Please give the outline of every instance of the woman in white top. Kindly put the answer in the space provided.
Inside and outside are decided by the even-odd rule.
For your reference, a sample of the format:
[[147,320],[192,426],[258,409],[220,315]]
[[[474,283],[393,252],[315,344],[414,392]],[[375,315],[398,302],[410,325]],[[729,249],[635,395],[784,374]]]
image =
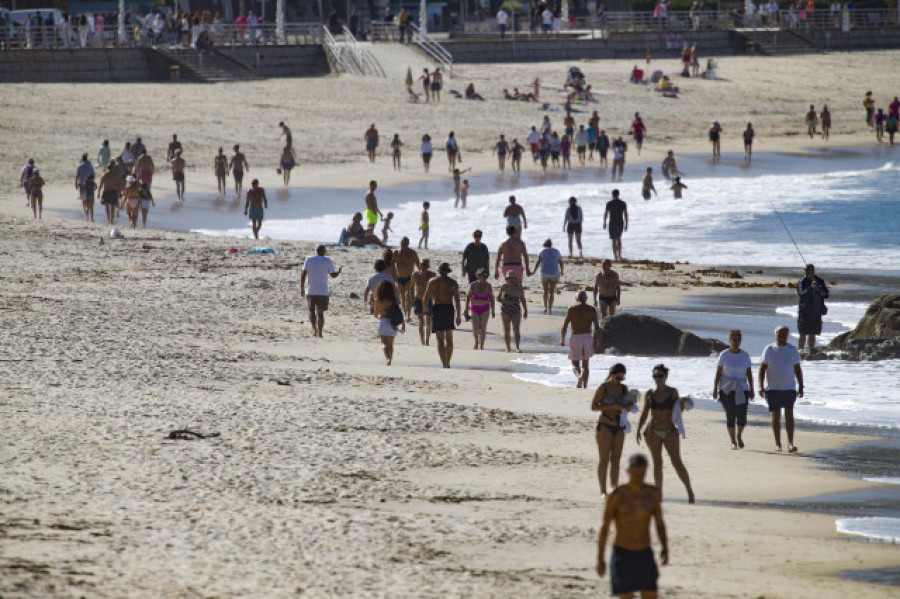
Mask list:
[[742,334],[740,330],[732,330],[729,335],[730,347],[719,355],[714,383],[713,398],[720,401],[726,413],[727,428],[731,441],[731,446],[733,450],[744,448],[742,435],[747,419],[748,402],[754,399],[753,378],[751,368],[751,360],[748,353],[740,349]]

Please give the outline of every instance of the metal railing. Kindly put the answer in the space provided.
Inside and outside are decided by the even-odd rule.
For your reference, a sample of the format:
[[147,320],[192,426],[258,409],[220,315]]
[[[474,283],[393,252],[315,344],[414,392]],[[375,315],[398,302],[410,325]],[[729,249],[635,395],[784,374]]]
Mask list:
[[426,54],[452,76],[453,74],[453,58],[451,53],[426,32],[421,31],[417,25],[410,23],[410,30],[413,36],[413,42]]
[[345,47],[351,51],[356,61],[362,75],[368,75],[385,78],[386,74],[380,62],[369,52],[362,48],[348,27],[343,26],[343,36]]

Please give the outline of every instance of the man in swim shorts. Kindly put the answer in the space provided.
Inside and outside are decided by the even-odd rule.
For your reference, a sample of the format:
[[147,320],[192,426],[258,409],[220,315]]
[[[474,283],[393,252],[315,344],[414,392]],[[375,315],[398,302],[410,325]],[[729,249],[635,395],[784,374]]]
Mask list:
[[651,545],[650,530],[651,519],[655,521],[655,526],[662,548],[660,555],[662,566],[669,563],[667,535],[661,507],[661,494],[656,487],[644,483],[648,462],[644,455],[636,454],[629,459],[627,471],[629,479],[627,483],[616,488],[607,499],[602,525],[599,536],[596,571],[601,578],[606,574],[607,566],[604,557],[610,524],[614,522],[616,531],[609,567],[612,595],[630,599],[639,591],[642,599],[656,599],[659,572],[655,562]]
[[377,183],[375,180],[371,180],[369,184],[369,188],[365,196],[365,203],[366,205],[365,216],[367,228],[366,230],[368,234],[374,234],[374,230],[379,217],[383,218],[383,215],[378,207],[377,200],[374,192],[377,188]]
[[[516,203],[516,197],[511,195],[509,198],[509,204],[505,209],[503,215],[507,222],[507,226],[512,226],[516,230],[515,235],[520,238],[522,230],[527,228],[527,220],[524,209]],[[522,281],[521,273],[519,273],[519,281]]]
[[324,325],[324,312],[328,310],[329,300],[329,291],[328,278],[335,278],[341,274],[342,268],[335,270],[331,259],[326,256],[326,248],[323,244],[316,248],[316,255],[307,257],[302,268],[300,287],[301,287],[300,297],[307,299],[309,314],[309,320],[313,330],[313,336],[321,338]]
[[645,200],[649,200],[651,197],[651,192],[658,195],[653,182],[652,167],[647,167],[645,175],[642,180],[642,196]]
[[146,148],[144,148],[136,163],[135,170],[138,176],[138,180],[141,185],[146,185],[149,191],[152,184],[153,175],[155,171],[155,166],[152,159],[147,152]]
[[597,275],[594,282],[593,301],[595,307],[598,306],[598,294],[600,299],[601,318],[615,315],[616,307],[620,304],[621,294],[621,287],[618,273],[611,269],[612,261],[608,259],[604,259],[602,263],[602,270]]
[[364,138],[368,157],[371,163],[375,163],[376,150],[379,143],[379,134],[373,122],[364,134]]
[[178,139],[177,135],[173,134],[172,141],[168,144],[166,157],[168,161],[174,157],[176,153],[183,153],[183,147],[181,143]]
[[607,203],[604,217],[603,228],[608,229],[615,260],[622,261],[622,245],[621,238],[623,231],[627,231],[628,227],[628,219],[627,204],[619,198],[619,190],[615,188],[612,192],[612,199]]
[[236,198],[240,198],[242,187],[242,183],[245,170],[249,173],[249,166],[244,155],[240,150],[240,146],[238,145],[233,146],[234,153],[228,164],[228,170],[230,170],[234,178]]
[[602,344],[601,328],[595,308],[587,303],[588,296],[586,292],[582,290],[577,295],[577,303],[568,309],[565,318],[562,329],[560,346],[565,346],[567,328],[571,323],[572,329],[572,335],[570,339],[570,348],[568,356],[572,363],[573,371],[578,379],[577,388],[587,388],[589,376],[589,360],[595,351],[600,352]]
[[459,296],[459,287],[456,281],[448,276],[451,271],[449,264],[443,263],[438,268],[439,276],[432,279],[428,282],[422,302],[426,305],[433,300],[432,315],[432,329],[437,339],[438,351],[443,368],[450,368],[450,363],[453,351],[453,329],[461,324],[461,312]]
[[120,178],[114,162],[111,162],[104,173],[101,177],[99,182],[97,192],[101,199],[101,202],[105,207],[107,219],[107,223],[111,225],[115,224],[117,210],[121,188],[121,178]]
[[264,209],[268,208],[266,195],[264,188],[259,187],[259,183],[258,179],[253,179],[251,183],[251,189],[247,191],[244,214],[249,216],[252,222],[252,228],[255,239],[259,239],[259,232],[261,228],[264,217]]
[[186,164],[185,160],[182,157],[180,152],[177,152],[171,160],[172,174],[176,189],[176,195],[179,201],[184,201],[185,185],[185,174],[184,172]]
[[430,261],[424,258],[419,264],[419,268],[417,272],[413,273],[410,283],[413,297],[413,311],[418,319],[420,340],[422,344],[427,346],[430,344],[431,326],[431,317],[433,304],[429,303],[427,307],[423,304],[423,299],[428,283],[437,274],[430,270]]
[[401,300],[403,310],[405,317],[409,320],[412,306],[411,283],[411,278],[415,270],[419,267],[420,263],[417,253],[409,247],[410,241],[408,237],[402,237],[399,249],[393,252],[393,262],[395,266],[397,275],[397,284],[400,290]]
[[529,263],[529,258],[526,246],[516,234],[515,227],[510,225],[506,230],[508,238],[499,246],[495,262],[495,279],[499,279],[502,273],[503,280],[506,281],[506,272],[511,271],[516,273],[517,279],[521,284],[524,280],[523,276],[526,272],[530,272]]

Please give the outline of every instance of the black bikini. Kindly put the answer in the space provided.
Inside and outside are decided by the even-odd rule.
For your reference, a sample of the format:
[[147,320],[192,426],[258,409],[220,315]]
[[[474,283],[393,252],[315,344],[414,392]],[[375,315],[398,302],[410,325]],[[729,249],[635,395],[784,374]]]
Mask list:
[[[601,426],[606,427],[611,433],[614,436],[620,433],[624,433],[625,428],[618,423],[614,424],[608,423],[598,419],[596,430],[599,432]],[[614,400],[610,402],[604,401],[604,405],[609,405],[615,402],[621,401],[621,398],[610,398],[606,398]],[[622,384],[623,392],[622,398],[624,398],[628,391],[626,386]],[[603,414],[599,417],[602,418]]]

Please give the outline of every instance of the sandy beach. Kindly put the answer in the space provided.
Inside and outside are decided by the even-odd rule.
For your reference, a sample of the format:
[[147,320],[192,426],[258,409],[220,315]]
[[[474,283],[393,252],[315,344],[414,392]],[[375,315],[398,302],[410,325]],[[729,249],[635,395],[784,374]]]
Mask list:
[[[76,201],[71,182],[78,156],[108,137],[115,149],[139,134],[158,160],[172,132],[185,141],[189,192],[215,193],[211,160],[217,146],[241,143],[264,185],[277,187],[278,120],[291,124],[302,165],[294,179],[298,186],[359,189],[373,176],[385,185],[446,180],[444,157],[438,152],[431,176],[420,173],[416,140],[427,131],[437,140],[455,129],[468,165],[483,175],[496,167],[489,148],[497,132],[523,132],[544,115],[533,106],[494,99],[480,104],[448,99],[438,106],[408,105],[397,82],[328,77],[218,85],[3,85],[0,160],[0,303],[0,416],[7,425],[0,455],[0,591],[3,597],[606,597],[610,585],[593,571],[602,504],[596,479],[596,453],[589,391],[547,388],[512,378],[523,366],[503,350],[498,321],[491,320],[486,351],[473,351],[467,324],[458,331],[452,370],[441,370],[435,348],[420,346],[414,327],[398,338],[394,366],[385,368],[373,320],[360,299],[377,251],[333,248],[329,255],[344,271],[333,283],[324,339],[312,339],[299,289],[301,265],[315,243],[266,240],[280,255],[230,254],[257,245],[249,240],[158,230],[124,231],[126,239],[110,240],[107,226],[60,218],[50,210],[70,209]],[[667,462],[664,509],[670,536],[671,564],[662,569],[661,596],[687,598],[894,597],[896,587],[849,580],[838,572],[897,567],[900,546],[858,541],[835,531],[835,514],[782,506],[774,502],[880,486],[823,469],[812,453],[870,438],[847,431],[801,426],[798,455],[775,455],[766,415],[752,413],[744,452],[729,451],[722,412],[697,408],[689,413],[682,451],[699,502],[692,506]],[[761,150],[806,151],[801,120],[810,102],[828,102],[834,116],[834,146],[873,144],[862,123],[862,92],[893,98],[889,73],[897,52],[719,60],[723,82],[685,81],[681,99],[667,100],[626,82],[632,61],[589,62],[581,66],[600,93],[602,126],[623,135],[635,109],[643,114],[650,132],[643,157],[657,163],[672,145],[677,152],[707,151],[705,132],[712,117],[725,124],[724,152],[741,152],[738,131],[752,118]],[[778,272],[742,273],[750,288],[728,288],[699,265],[676,264],[674,271],[627,263],[620,266],[629,308],[676,306],[704,294],[794,293],[785,285],[796,277]],[[530,281],[524,356],[557,350],[562,310],[598,270],[591,261],[569,264],[554,316],[541,315],[537,283]],[[485,96],[541,76],[547,87],[561,87],[568,63],[459,67],[450,89],[472,81]],[[374,120],[385,137],[397,130],[408,144],[408,168],[395,175],[385,155],[373,168],[363,155],[362,132]],[[43,221],[33,221],[15,184],[27,156],[35,156],[50,186]],[[158,173],[161,209],[172,209],[170,175]],[[424,251],[434,264],[447,260],[458,273],[458,252]],[[188,441],[166,439],[178,428],[215,436]],[[629,372],[629,383],[646,390],[650,372]],[[637,451],[633,436],[626,441],[625,455]]]

